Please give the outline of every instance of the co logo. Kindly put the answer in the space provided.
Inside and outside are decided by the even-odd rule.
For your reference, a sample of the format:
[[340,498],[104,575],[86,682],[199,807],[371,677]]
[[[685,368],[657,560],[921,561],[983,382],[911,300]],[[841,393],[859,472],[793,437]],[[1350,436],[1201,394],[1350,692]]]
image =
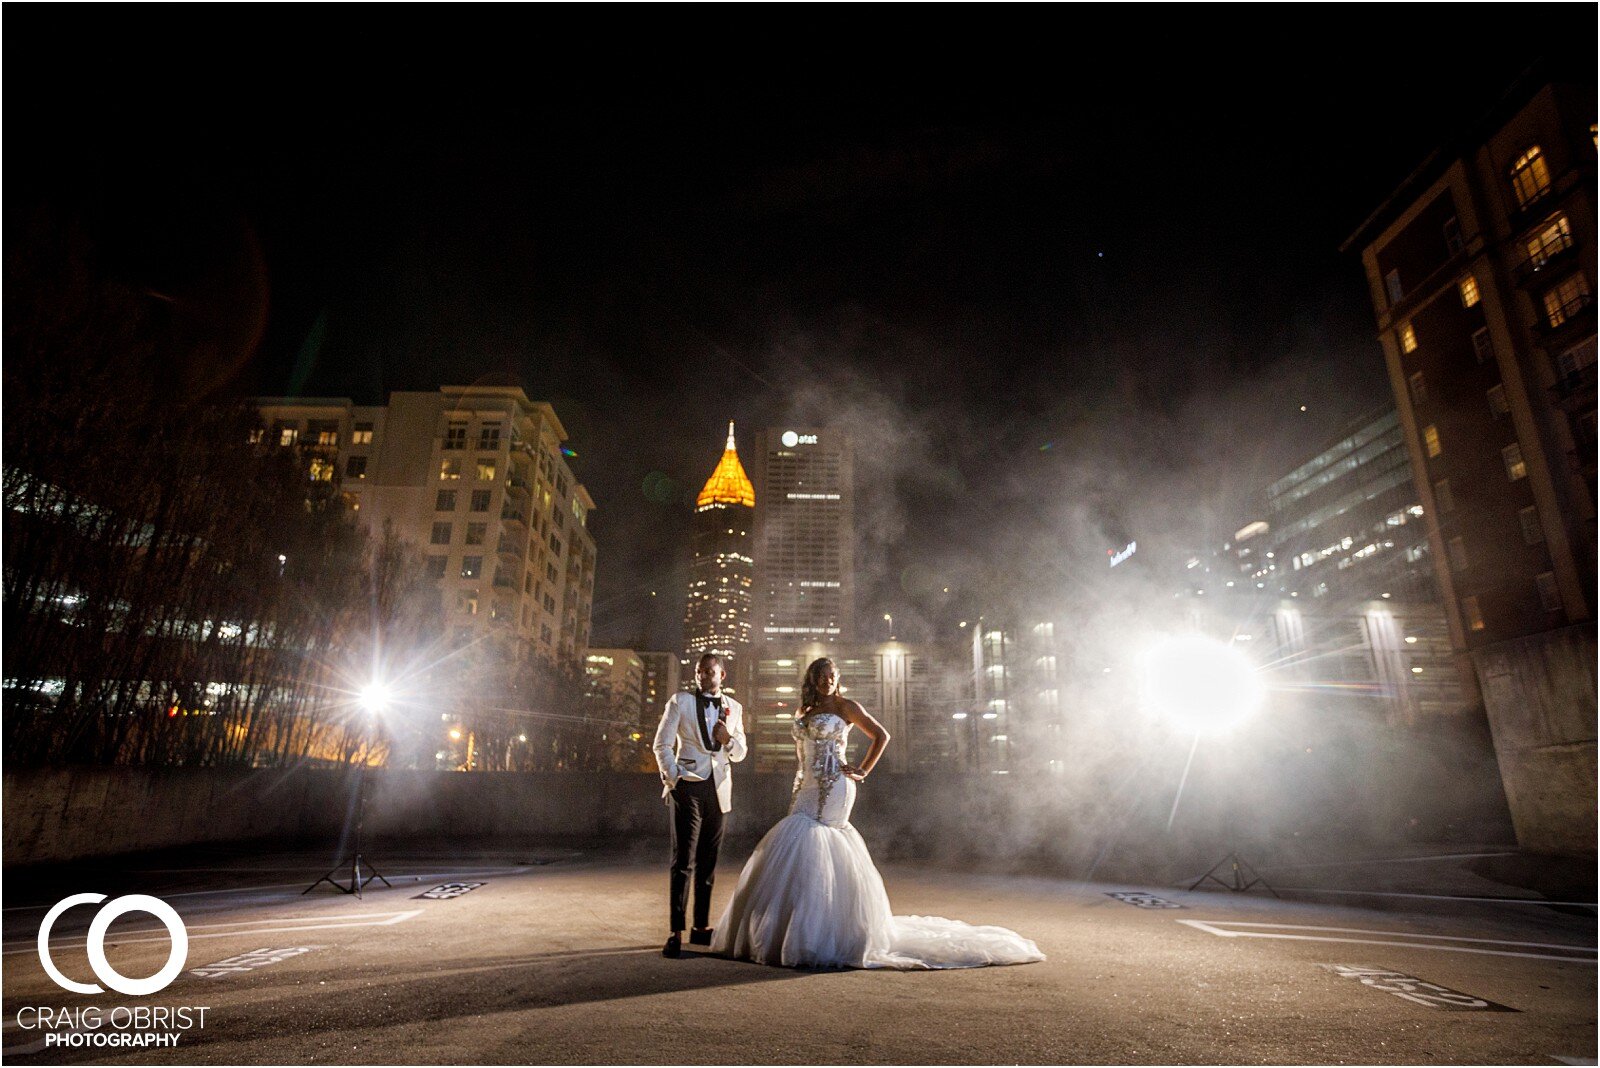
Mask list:
[[[156,993],[172,983],[187,961],[188,938],[186,928],[180,916],[170,905],[153,896],[134,894],[119,897],[100,910],[88,929],[86,950],[93,973],[106,987],[128,996],[141,996]],[[166,964],[149,978],[139,979],[124,976],[111,966],[105,955],[105,937],[111,923],[120,916],[133,911],[147,912],[162,921],[171,936],[171,950]],[[63,975],[52,961],[48,945],[51,928],[60,915],[73,906],[81,904],[97,904],[107,899],[105,894],[86,893],[69,896],[55,904],[45,916],[38,933],[38,951],[42,966],[51,979],[64,989],[85,994],[103,993],[101,985],[76,982]]]

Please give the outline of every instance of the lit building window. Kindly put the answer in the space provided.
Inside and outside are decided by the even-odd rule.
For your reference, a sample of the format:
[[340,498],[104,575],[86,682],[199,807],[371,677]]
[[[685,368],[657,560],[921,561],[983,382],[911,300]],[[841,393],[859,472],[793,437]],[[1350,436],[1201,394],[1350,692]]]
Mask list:
[[1501,450],[1508,480],[1517,481],[1527,476],[1526,467],[1520,449],[1520,444],[1514,443]]
[[1525,544],[1536,545],[1545,541],[1541,523],[1539,519],[1536,506],[1529,506],[1519,510],[1519,520]]
[[290,446],[296,443],[298,436],[298,429],[291,427],[281,427],[279,435],[279,445],[285,447]]
[[1403,352],[1408,354],[1416,351],[1418,344],[1414,328],[1409,322],[1401,325],[1400,330],[1400,339]]
[[372,443],[373,437],[373,423],[356,423],[353,428],[352,439],[352,445],[367,445]]
[[1579,272],[1569,277],[1544,294],[1543,303],[1548,323],[1551,328],[1560,326],[1590,303],[1590,293],[1586,278]]
[[310,480],[316,482],[331,482],[334,474],[334,464],[325,457],[314,457],[310,462],[309,469]]
[[1459,572],[1467,570],[1469,566],[1469,562],[1464,540],[1461,536],[1451,537],[1448,543],[1449,554],[1452,568]]
[[1550,219],[1524,241],[1529,264],[1535,270],[1541,268],[1555,255],[1573,246],[1573,240],[1571,226],[1567,217],[1563,213]]
[[1548,612],[1560,611],[1562,607],[1562,602],[1555,576],[1552,572],[1543,572],[1536,577],[1537,588],[1542,606]]
[[1505,393],[1503,385],[1497,384],[1487,391],[1486,395],[1491,413],[1496,417],[1509,413],[1509,405]]
[[317,437],[317,443],[319,446],[330,447],[337,446],[338,442],[338,435],[336,431],[323,430],[318,432]]
[[476,463],[476,476],[478,481],[494,481],[496,474],[496,463],[492,460],[479,459]]
[[1535,145],[1526,150],[1514,163],[1511,170],[1511,180],[1520,207],[1525,207],[1537,200],[1549,191],[1551,182],[1547,163],[1539,146]]
[[1481,631],[1485,629],[1485,623],[1479,605],[1478,599],[1474,594],[1462,598],[1461,603],[1463,614],[1469,630],[1474,631]]
[[1479,302],[1480,298],[1478,286],[1474,276],[1469,274],[1459,280],[1458,286],[1463,307],[1470,308],[1476,306]]
[[1418,405],[1426,402],[1427,396],[1427,389],[1423,373],[1419,371],[1409,376],[1409,386],[1411,398],[1413,405]]
[[1477,362],[1481,364],[1488,362],[1493,359],[1494,353],[1493,344],[1487,327],[1482,327],[1473,332],[1472,342]]
[[1443,452],[1439,434],[1435,425],[1428,425],[1424,430],[1424,439],[1427,455],[1431,457],[1438,457]]
[[264,428],[253,428],[248,435],[248,443],[254,445],[261,444],[264,437]]
[[453,458],[446,458],[441,461],[440,480],[461,480],[461,463],[459,459]]

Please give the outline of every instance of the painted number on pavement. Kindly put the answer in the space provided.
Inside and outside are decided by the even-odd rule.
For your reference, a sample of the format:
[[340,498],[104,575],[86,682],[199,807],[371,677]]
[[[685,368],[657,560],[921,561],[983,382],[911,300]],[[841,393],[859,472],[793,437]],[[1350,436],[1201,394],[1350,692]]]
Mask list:
[[1338,964],[1324,964],[1324,968],[1373,988],[1428,1007],[1449,1011],[1477,1011],[1518,1012],[1518,1010],[1467,994],[1396,971]]
[[1142,908],[1165,909],[1173,909],[1185,907],[1179,904],[1169,901],[1148,893],[1138,892],[1108,892],[1107,895],[1119,900]]
[[485,882],[452,882],[437,886],[417,896],[419,899],[444,900],[458,897],[478,887],[485,886]]
[[247,972],[322,948],[318,945],[275,949],[261,948],[237,955],[201,968],[191,969],[190,974],[204,978],[212,978]]

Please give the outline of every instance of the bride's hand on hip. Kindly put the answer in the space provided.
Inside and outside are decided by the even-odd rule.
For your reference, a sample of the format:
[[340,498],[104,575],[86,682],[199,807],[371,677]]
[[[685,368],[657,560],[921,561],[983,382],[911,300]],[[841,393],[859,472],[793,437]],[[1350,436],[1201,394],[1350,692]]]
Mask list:
[[867,775],[858,766],[847,764],[841,768],[841,773],[848,778],[858,783],[863,782]]

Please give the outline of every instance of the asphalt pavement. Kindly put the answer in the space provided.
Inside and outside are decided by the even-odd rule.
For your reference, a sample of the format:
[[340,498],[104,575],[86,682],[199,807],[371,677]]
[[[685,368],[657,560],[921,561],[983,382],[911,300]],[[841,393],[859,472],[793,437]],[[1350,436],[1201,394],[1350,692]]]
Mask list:
[[[1417,848],[1261,870],[1269,883],[1238,894],[1220,885],[1106,883],[892,862],[882,868],[895,911],[1006,925],[1035,940],[1049,957],[1043,964],[952,972],[810,971],[766,967],[693,952],[665,960],[665,843],[621,847],[389,848],[368,858],[394,885],[371,884],[359,899],[322,886],[302,895],[328,861],[302,852],[196,851],[5,874],[4,1060],[9,1064],[110,1063],[515,1063],[1594,1064],[1596,1059],[1596,922],[1592,881],[1500,848]],[[46,911],[66,894],[154,894],[180,912],[190,941],[183,969],[166,989],[147,995],[69,993],[45,974],[36,943]],[[169,958],[173,940],[155,916],[133,910],[109,924],[104,964],[126,978],[154,975]],[[97,905],[80,905],[61,914],[50,934],[51,959],[68,981],[96,981],[87,946]],[[731,893],[744,853],[736,849],[719,871],[717,906]]]

